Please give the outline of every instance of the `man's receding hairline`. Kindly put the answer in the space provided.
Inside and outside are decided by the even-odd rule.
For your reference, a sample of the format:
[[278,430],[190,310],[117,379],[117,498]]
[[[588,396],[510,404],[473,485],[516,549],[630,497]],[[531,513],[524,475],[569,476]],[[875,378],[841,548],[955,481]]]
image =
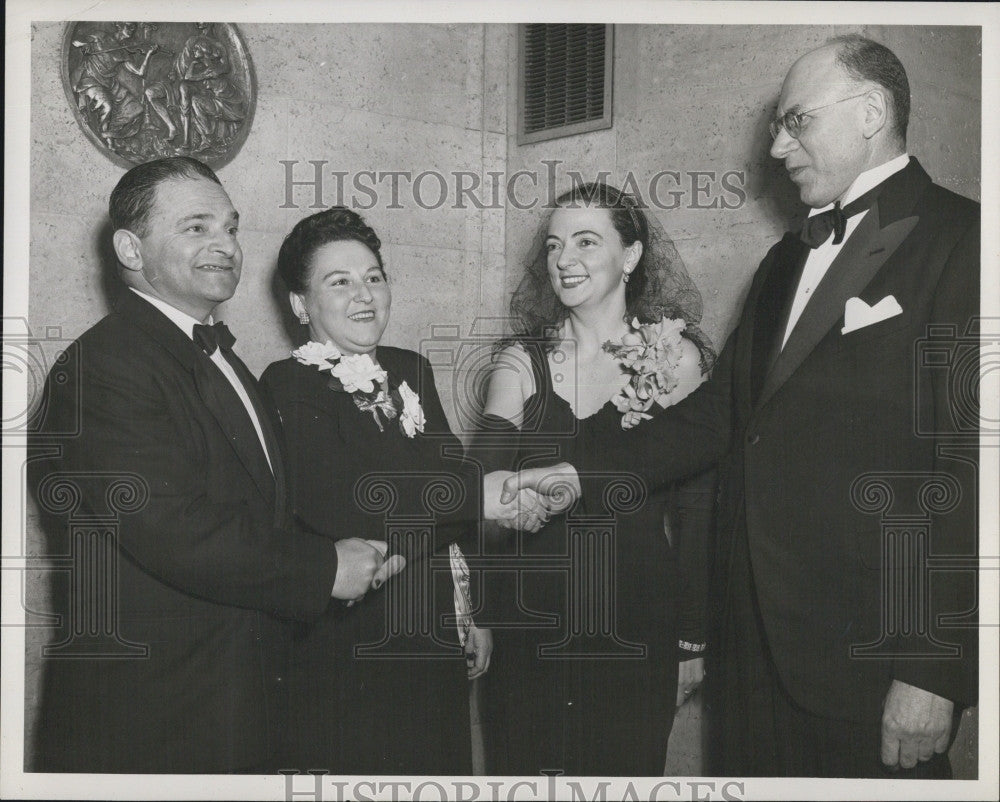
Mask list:
[[[839,85],[855,87],[860,86],[863,82],[849,74],[844,66],[834,54],[832,65],[838,72],[838,76],[834,77],[827,72],[818,72],[825,67],[820,63],[808,64],[808,69],[817,71],[817,75],[810,75],[808,82],[802,77],[795,78],[799,83],[798,89],[826,91]],[[783,81],[781,91],[779,95],[779,105],[788,83],[788,79],[794,70],[802,64],[804,60],[819,53],[823,50],[836,47],[831,44],[822,46],[802,55],[789,69]],[[788,105],[783,111],[800,110],[804,107],[802,102],[796,102]],[[812,103],[812,100],[806,100],[806,106]]]
[[[236,210],[228,193],[220,182],[214,181],[205,176],[199,175],[190,176],[185,174],[166,177],[159,181],[152,187],[153,193],[153,199],[146,219],[143,224],[148,226],[149,218],[156,213],[160,203],[160,193],[161,187],[172,183],[197,182],[204,182],[212,185],[218,187],[229,200],[235,214],[235,218],[239,220],[239,212]],[[141,236],[136,232],[132,232],[137,236]]]

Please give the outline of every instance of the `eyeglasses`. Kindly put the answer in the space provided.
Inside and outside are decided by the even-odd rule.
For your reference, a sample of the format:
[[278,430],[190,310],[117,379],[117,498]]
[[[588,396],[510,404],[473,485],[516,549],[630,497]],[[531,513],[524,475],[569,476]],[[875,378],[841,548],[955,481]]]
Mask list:
[[772,139],[776,139],[783,128],[793,139],[799,139],[806,121],[805,118],[815,112],[849,100],[864,96],[869,93],[866,92],[838,100],[824,105],[800,112],[787,112],[769,123],[769,129]]

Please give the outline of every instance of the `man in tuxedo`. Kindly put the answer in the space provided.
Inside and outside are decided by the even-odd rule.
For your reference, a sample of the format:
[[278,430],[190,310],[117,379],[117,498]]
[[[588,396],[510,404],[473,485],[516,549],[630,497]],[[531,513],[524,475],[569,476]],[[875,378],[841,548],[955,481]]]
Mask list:
[[[623,434],[620,451],[595,453],[585,464],[522,473],[508,488],[567,484],[586,501],[601,491],[600,471],[627,468],[654,486],[720,462],[718,536],[714,591],[719,610],[707,681],[714,725],[714,773],[758,776],[949,777],[947,750],[961,706],[974,703],[977,687],[974,562],[977,546],[978,349],[971,324],[979,307],[979,205],[936,185],[905,149],[910,90],[904,68],[887,47],[861,37],[848,35],[806,54],[793,65],[782,85],[770,153],[782,161],[811,213],[802,231],[788,234],[770,249],[756,273],[744,306],[710,380],[677,406]],[[929,572],[927,555],[952,564]]]
[[[33,444],[47,453],[28,467],[54,555],[73,554],[73,569],[56,580],[54,591],[66,638],[46,650],[36,771],[185,773],[259,771],[270,766],[281,725],[283,660],[290,632],[284,620],[317,617],[334,599],[355,600],[383,580],[382,542],[347,539],[334,542],[293,525],[286,510],[279,424],[249,370],[232,350],[233,336],[211,317],[215,306],[233,296],[240,277],[242,254],[237,237],[238,215],[213,171],[195,159],[177,157],[142,164],[128,171],[111,194],[110,213],[123,288],[112,312],[73,343],[46,386],[46,419]],[[118,518],[111,544],[102,532],[78,525]]]

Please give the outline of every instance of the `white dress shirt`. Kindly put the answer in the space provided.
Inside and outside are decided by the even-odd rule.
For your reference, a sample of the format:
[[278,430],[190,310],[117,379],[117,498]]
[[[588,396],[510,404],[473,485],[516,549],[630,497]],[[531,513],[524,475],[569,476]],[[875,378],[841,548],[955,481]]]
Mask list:
[[[796,291],[782,343],[782,350],[808,302],[840,250],[866,215],[867,210],[850,218],[846,222],[845,236],[840,244],[833,244],[833,236],[809,253]],[[845,206],[849,203],[905,167],[909,161],[909,156],[905,153],[893,159],[858,175],[841,199],[841,206]],[[824,207],[815,209],[810,212],[810,217],[834,208],[832,203]]]
[[[269,466],[273,472],[273,465],[265,443],[261,425],[245,387],[228,361],[223,357],[221,348],[217,348],[209,358],[220,370],[236,392],[243,404],[253,424]],[[194,327],[200,321],[181,311],[162,300],[130,287],[129,289],[160,310],[192,340]],[[214,322],[210,315],[209,324]]]

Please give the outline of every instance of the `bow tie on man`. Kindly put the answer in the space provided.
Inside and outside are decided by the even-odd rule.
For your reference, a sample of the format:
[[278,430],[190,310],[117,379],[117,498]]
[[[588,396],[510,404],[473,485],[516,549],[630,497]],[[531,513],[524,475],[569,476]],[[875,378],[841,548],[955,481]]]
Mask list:
[[220,321],[212,325],[202,324],[195,324],[193,328],[193,339],[210,357],[219,347],[224,351],[230,351],[236,339],[225,324]]
[[837,245],[841,244],[845,236],[847,220],[870,209],[877,199],[881,186],[876,187],[863,194],[842,208],[839,200],[832,208],[820,213],[810,216],[804,223],[800,236],[801,240],[812,249],[817,248],[828,240],[832,232],[834,234],[833,243]]

